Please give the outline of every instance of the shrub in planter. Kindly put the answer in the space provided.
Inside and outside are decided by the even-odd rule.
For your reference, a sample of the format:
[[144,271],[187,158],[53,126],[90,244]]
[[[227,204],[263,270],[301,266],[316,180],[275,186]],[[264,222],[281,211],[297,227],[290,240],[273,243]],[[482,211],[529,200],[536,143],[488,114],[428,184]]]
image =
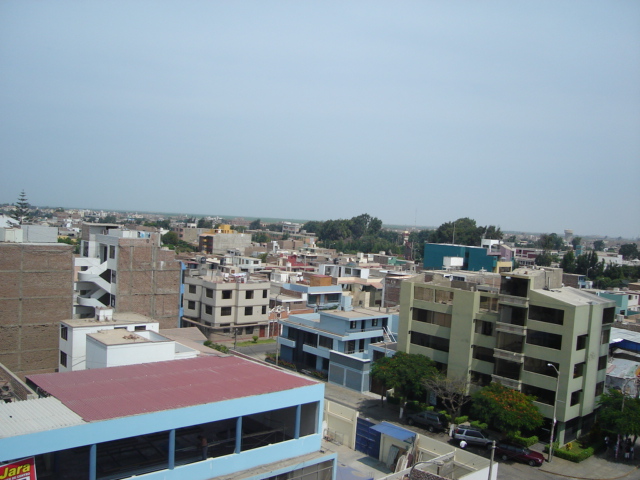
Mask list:
[[468,422],[469,418],[468,416],[459,416],[461,417],[457,417],[454,419],[454,423],[458,425]]
[[519,431],[515,432],[515,433],[508,435],[508,438],[511,442],[528,448],[538,442],[539,440],[537,436],[526,437],[522,437]]
[[478,421],[471,421],[470,424],[473,427],[483,430],[487,428],[489,424]]

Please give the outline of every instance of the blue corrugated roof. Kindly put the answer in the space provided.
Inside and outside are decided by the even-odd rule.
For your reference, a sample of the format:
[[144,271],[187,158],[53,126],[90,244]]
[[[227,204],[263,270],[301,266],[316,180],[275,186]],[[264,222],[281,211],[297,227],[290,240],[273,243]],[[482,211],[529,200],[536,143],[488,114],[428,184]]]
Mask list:
[[412,431],[403,428],[386,422],[383,422],[379,424],[372,427],[371,429],[405,442],[411,438],[415,437],[416,433]]

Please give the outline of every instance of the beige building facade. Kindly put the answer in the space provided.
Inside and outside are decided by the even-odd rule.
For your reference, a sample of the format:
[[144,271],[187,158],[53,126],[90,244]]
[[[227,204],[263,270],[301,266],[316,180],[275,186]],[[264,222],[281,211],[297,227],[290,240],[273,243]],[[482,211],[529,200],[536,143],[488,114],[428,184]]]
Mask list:
[[406,280],[401,287],[401,308],[398,349],[410,353],[422,354],[434,360],[449,377],[467,378],[471,384],[470,391],[494,381],[536,397],[536,406],[547,419],[551,419],[556,404],[558,424],[555,437],[562,443],[568,441],[587,431],[593,423],[598,397],[603,393],[611,328],[615,311],[613,302],[573,288],[562,286],[562,270],[555,268],[520,268],[513,272],[498,274],[456,271],[453,276],[447,272],[427,274],[428,282],[419,277]]

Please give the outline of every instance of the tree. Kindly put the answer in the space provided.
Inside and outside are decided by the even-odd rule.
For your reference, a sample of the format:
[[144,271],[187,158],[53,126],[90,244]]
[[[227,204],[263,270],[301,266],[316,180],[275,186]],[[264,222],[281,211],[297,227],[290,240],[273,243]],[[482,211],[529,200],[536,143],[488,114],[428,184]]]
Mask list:
[[477,226],[475,220],[465,217],[452,222],[447,222],[442,224],[434,231],[430,233],[429,240],[430,243],[453,243],[462,245],[479,246],[481,238],[481,231]]
[[564,244],[564,240],[559,236],[555,232],[550,234],[542,234],[539,239],[537,243],[539,247],[546,251],[555,250],[561,250]]
[[249,228],[251,230],[257,230],[261,229],[261,221],[260,219],[256,219],[250,223]]
[[178,245],[179,241],[180,241],[179,237],[177,233],[173,231],[170,231],[165,234],[161,236],[162,243],[165,245],[174,245],[172,246]]
[[437,373],[434,362],[430,359],[422,355],[416,354],[408,354],[404,352],[398,352],[392,357],[386,357],[381,358],[374,363],[371,369],[371,377],[384,385],[386,389],[394,389],[394,395],[404,400],[424,397],[425,393],[425,389],[424,384],[425,380],[433,376]]
[[617,434],[626,435],[633,435],[637,438],[640,434],[640,399],[627,396],[626,397],[618,390],[610,389],[600,396],[600,409],[598,415],[598,419],[603,429]]
[[203,217],[199,219],[197,223],[197,228],[204,228],[209,229],[213,228],[213,224],[212,220],[207,220]]
[[602,240],[597,240],[593,242],[593,247],[595,251],[603,251],[605,247],[605,242]]
[[469,383],[466,376],[454,377],[449,378],[445,375],[439,373],[430,378],[425,379],[425,385],[427,389],[432,391],[442,402],[447,410],[452,419],[454,419],[459,416],[461,408],[472,399],[467,393]]
[[266,243],[270,241],[270,237],[265,233],[264,232],[260,232],[252,235],[252,242],[259,243]]
[[543,424],[543,417],[533,402],[536,397],[528,396],[521,392],[505,387],[498,383],[494,382],[475,393],[472,398],[472,414],[480,420],[489,424],[503,433],[512,434],[521,430],[532,431]]
[[17,201],[14,206],[14,210],[9,215],[21,225],[30,217],[30,211],[31,207],[27,199],[26,194],[24,190],[22,190],[19,196]]
[[624,260],[631,260],[635,259],[639,257],[639,253],[637,244],[633,243],[621,245],[618,251],[618,254],[622,255]]
[[575,236],[571,241],[571,243],[574,249],[576,249],[582,242],[582,237],[578,236]]
[[560,268],[562,268],[565,273],[574,273],[576,270],[576,259],[574,251],[570,250],[564,255],[560,264]]
[[553,258],[549,252],[545,251],[541,254],[537,255],[534,261],[535,264],[539,266],[551,266],[553,259]]

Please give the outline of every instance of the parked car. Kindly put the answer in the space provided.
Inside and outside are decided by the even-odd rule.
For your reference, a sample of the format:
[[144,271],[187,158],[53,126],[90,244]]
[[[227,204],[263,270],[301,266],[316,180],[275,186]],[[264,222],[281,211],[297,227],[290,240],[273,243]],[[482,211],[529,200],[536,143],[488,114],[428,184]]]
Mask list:
[[542,454],[536,451],[532,451],[525,447],[508,443],[501,442],[496,445],[495,455],[499,456],[503,461],[510,459],[527,463],[532,466],[541,466],[544,462],[544,458]]
[[466,426],[460,426],[454,431],[453,436],[454,439],[461,442],[463,441],[467,444],[483,446],[488,447],[492,445],[493,439],[488,436],[484,431],[472,427]]
[[416,424],[425,428],[430,432],[439,431],[445,431],[448,427],[448,422],[444,414],[430,411],[425,411],[418,413],[409,415],[407,419],[408,424],[412,425]]

